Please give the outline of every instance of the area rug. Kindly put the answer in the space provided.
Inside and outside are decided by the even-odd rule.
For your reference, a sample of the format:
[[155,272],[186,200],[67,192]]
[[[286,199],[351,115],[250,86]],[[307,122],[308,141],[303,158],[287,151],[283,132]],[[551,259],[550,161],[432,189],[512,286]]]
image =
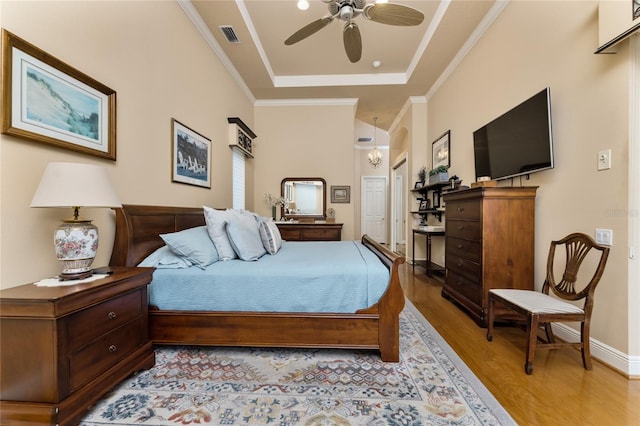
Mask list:
[[401,316],[400,363],[384,363],[375,351],[308,349],[175,347],[156,347],[156,366],[125,381],[97,403],[80,425],[180,425],[199,424],[222,425],[454,425],[515,425],[514,421],[448,345],[408,300]]

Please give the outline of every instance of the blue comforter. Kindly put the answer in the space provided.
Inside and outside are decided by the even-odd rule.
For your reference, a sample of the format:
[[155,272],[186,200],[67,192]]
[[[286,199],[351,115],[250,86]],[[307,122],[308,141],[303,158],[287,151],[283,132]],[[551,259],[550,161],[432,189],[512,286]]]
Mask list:
[[389,281],[389,271],[375,255],[358,241],[339,241],[335,242],[285,242],[277,254],[263,256],[258,261],[250,262],[240,260],[218,261],[203,270],[195,267],[184,269],[159,269],[154,272],[149,291],[150,304],[164,310],[195,311],[233,311],[350,313],[376,303],[385,291]]

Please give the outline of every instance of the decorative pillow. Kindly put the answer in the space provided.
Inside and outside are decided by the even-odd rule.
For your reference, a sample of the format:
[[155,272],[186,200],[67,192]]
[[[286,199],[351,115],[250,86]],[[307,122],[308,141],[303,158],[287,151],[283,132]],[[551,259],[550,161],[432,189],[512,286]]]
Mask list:
[[209,236],[213,243],[218,253],[220,260],[228,260],[237,258],[236,253],[231,245],[225,229],[225,222],[230,222],[240,215],[234,214],[232,210],[218,210],[205,206],[203,206],[206,225]]
[[240,259],[247,261],[252,261],[257,260],[266,253],[260,237],[258,223],[252,215],[247,215],[241,214],[233,220],[226,223],[226,231],[230,242],[234,250]]
[[259,232],[263,246],[270,255],[273,255],[277,253],[281,247],[283,242],[281,235],[277,226],[274,222],[270,221],[259,221]]
[[173,253],[169,247],[165,245],[159,248],[137,265],[141,267],[155,267],[159,269],[171,269],[188,268],[192,266],[192,263],[188,260]]
[[200,226],[173,233],[159,235],[171,250],[176,254],[186,259],[193,264],[203,269],[207,266],[219,260],[219,256],[215,246],[210,238],[206,226]]

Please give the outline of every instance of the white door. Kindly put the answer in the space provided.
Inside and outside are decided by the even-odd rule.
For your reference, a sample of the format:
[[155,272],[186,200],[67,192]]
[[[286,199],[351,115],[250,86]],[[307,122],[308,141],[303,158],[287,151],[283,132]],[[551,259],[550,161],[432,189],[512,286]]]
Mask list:
[[382,177],[372,176],[372,177],[362,177],[362,232],[370,236],[379,243],[386,243],[387,237],[386,215],[387,203],[387,178],[383,176]]

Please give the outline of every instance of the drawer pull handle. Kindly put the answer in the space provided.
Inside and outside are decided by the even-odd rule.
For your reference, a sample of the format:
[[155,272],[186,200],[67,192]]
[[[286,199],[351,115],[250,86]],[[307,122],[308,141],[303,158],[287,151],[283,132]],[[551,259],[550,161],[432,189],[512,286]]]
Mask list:
[[458,212],[462,212],[464,211],[464,207],[458,207],[457,210]]
[[463,225],[459,225],[458,228],[458,230],[463,230],[464,228],[464,226]]
[[457,247],[458,249],[462,249],[463,247],[463,245],[462,244],[458,244]]
[[458,280],[457,283],[458,286],[461,286],[463,284],[461,280]]
[[110,345],[108,349],[109,351],[109,352],[113,353],[116,352],[117,348],[115,345]]
[[457,266],[460,268],[462,268],[462,267],[464,264],[464,262],[460,261],[457,263]]
[[108,318],[111,319],[115,319],[117,315],[116,314],[115,312],[111,311],[108,314]]

